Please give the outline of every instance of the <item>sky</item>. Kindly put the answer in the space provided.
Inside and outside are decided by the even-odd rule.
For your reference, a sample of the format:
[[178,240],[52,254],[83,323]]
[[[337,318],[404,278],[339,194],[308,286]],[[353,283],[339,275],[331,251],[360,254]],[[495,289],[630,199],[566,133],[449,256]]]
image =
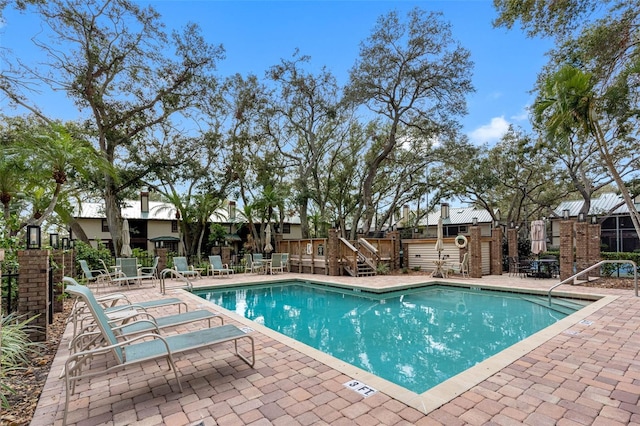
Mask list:
[[[342,86],[348,82],[348,74],[358,56],[360,42],[370,35],[379,17],[395,9],[403,16],[415,6],[427,11],[440,11],[452,26],[452,37],[470,51],[474,67],[470,70],[476,91],[467,96],[468,114],[460,119],[463,130],[474,144],[494,143],[504,134],[510,124],[529,130],[527,111],[533,100],[532,90],[538,72],[546,62],[545,52],[552,46],[549,40],[528,39],[520,29],[494,29],[491,25],[496,13],[491,0],[372,1],[366,0],[344,1],[312,1],[290,0],[282,1],[164,0],[138,1],[140,5],[151,5],[158,10],[168,29],[180,28],[191,21],[199,24],[207,41],[213,44],[223,44],[227,57],[219,63],[217,73],[223,77],[238,73],[245,75],[252,73],[262,78],[266,70],[284,59],[290,59],[295,50],[311,57],[311,64],[318,69],[324,66],[335,75]],[[5,11],[4,21],[0,26],[0,46],[11,49],[23,59],[32,62],[42,59],[29,40],[39,31],[39,23],[34,16]],[[45,113],[64,120],[72,120],[80,117],[78,112],[62,93],[51,93],[44,91],[37,101]],[[7,111],[7,100],[0,98],[0,109]]]

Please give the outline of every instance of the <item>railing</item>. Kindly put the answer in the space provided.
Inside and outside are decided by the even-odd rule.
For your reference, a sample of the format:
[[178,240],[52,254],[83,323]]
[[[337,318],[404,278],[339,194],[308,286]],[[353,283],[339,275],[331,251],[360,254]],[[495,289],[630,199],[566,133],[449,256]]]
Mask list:
[[173,278],[176,278],[186,283],[190,292],[193,290],[193,286],[190,280],[182,274],[174,269],[166,268],[161,272],[160,277],[160,290],[162,294],[166,294],[165,276],[171,274]]
[[551,287],[548,291],[548,300],[551,305],[551,293],[554,289],[563,284],[573,281],[578,277],[583,275],[588,272],[594,269],[599,268],[604,264],[619,263],[624,263],[633,265],[634,275],[634,280],[635,296],[638,297],[638,285],[637,268],[636,263],[630,260],[603,260],[577,273],[572,276],[565,279]]
[[[18,285],[19,273],[17,271],[10,273],[5,273],[1,275],[0,284],[0,303],[3,307],[0,311],[7,313],[17,311],[18,303]],[[4,298],[7,302],[3,301]]]
[[[367,240],[363,238],[358,238],[358,244],[360,249],[358,254],[360,259],[368,265],[374,270],[376,270],[378,261],[380,260],[379,255],[377,248],[370,244]],[[366,255],[368,252],[368,256]]]
[[351,244],[346,238],[340,237],[341,244],[340,245],[340,252],[339,259],[346,261],[347,265],[353,272],[357,277],[357,269],[358,271],[357,262],[359,252],[356,247]]

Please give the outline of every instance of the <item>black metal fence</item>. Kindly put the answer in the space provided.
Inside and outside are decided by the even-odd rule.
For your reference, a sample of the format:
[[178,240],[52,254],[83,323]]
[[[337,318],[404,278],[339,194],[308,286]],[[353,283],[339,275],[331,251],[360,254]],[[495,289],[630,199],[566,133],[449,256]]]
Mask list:
[[11,271],[8,273],[3,273],[0,282],[0,302],[2,305],[2,312],[7,313],[17,312],[18,306],[18,285],[19,273],[16,271]]

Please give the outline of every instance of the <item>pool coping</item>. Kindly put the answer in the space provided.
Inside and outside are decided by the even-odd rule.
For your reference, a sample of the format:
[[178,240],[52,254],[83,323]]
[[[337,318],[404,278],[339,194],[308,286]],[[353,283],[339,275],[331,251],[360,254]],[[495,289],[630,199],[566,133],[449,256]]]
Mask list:
[[[532,335],[420,394],[416,393],[289,337],[237,314],[187,291],[181,291],[202,307],[212,305],[223,314],[261,333],[325,364],[357,380],[366,385],[426,414],[433,411],[482,382],[556,336],[567,331],[595,312],[617,299],[620,296],[562,291],[555,291],[552,296],[589,300],[593,302],[574,313]],[[469,288],[475,288],[512,293],[522,293],[540,295],[548,295],[544,290],[508,287],[500,285],[430,280],[419,282],[393,285],[382,288],[377,288],[359,284],[349,284],[303,279],[311,283],[349,289],[358,289],[380,293],[409,289],[429,285],[442,285]],[[194,287],[194,291],[211,288],[245,286],[253,284],[257,286],[271,284],[264,281],[248,281],[227,284],[223,282],[210,285]],[[277,281],[300,281],[300,278],[288,278]],[[580,332],[572,330],[572,334]]]

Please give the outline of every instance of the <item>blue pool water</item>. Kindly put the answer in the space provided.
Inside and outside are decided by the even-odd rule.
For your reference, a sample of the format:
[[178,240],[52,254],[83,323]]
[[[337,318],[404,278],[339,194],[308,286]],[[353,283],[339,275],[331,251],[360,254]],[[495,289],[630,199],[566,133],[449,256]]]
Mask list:
[[421,393],[563,318],[568,315],[531,301],[532,297],[510,293],[442,286],[435,286],[378,294],[298,282],[288,282],[265,285],[194,291],[198,296],[283,334],[417,393]]

